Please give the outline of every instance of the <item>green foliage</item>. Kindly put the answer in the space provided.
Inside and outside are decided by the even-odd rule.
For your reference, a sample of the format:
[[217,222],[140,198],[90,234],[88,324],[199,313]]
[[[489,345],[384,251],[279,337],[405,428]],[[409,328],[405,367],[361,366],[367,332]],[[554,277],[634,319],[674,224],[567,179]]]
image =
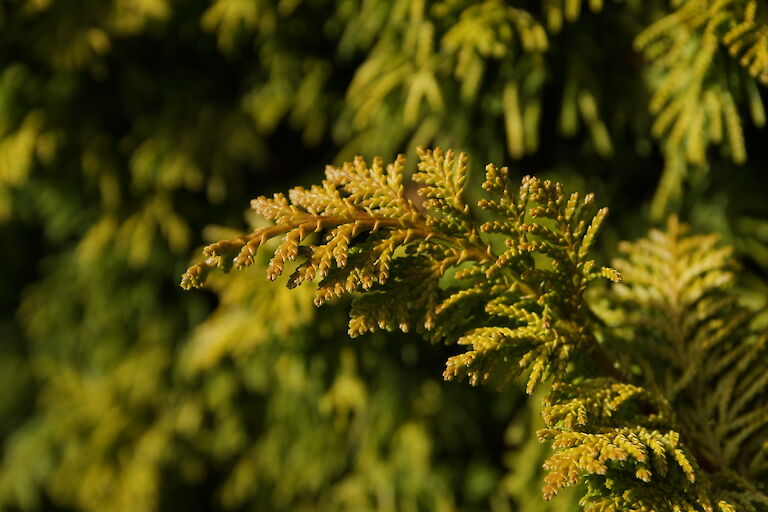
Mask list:
[[641,380],[646,387],[665,397],[675,411],[675,421],[691,446],[695,446],[697,460],[712,476],[715,500],[725,500],[737,509],[768,505],[766,489],[757,490],[751,482],[764,483],[768,478],[768,455],[765,441],[768,434],[768,378],[765,373],[768,333],[756,324],[755,312],[741,304],[732,290],[735,278],[730,247],[719,247],[717,235],[686,236],[686,228],[673,218],[664,232],[652,231],[650,237],[621,247],[627,258],[615,263],[626,278],[626,284],[615,287],[616,325],[619,343],[631,347],[634,363],[640,367]]
[[[26,182],[33,168],[59,165],[68,148],[79,151],[88,180],[99,184],[110,216],[92,236],[122,235],[124,196],[121,177],[123,158],[129,161],[128,177],[135,186],[168,190],[205,188],[211,199],[220,202],[244,166],[264,159],[264,138],[283,125],[298,131],[307,146],[331,142],[343,156],[413,150],[417,144],[460,144],[487,159],[543,155],[541,137],[587,156],[648,158],[648,136],[657,137],[666,165],[652,206],[655,220],[679,206],[684,184],[721,159],[706,150],[711,146],[722,147],[726,160],[741,166],[747,155],[744,114],[749,112],[755,126],[764,126],[765,116],[759,85],[766,81],[766,9],[757,1],[692,0],[667,3],[560,0],[506,4],[500,1],[266,1],[220,0],[213,2],[146,0],[129,7],[125,1],[70,3],[28,0],[11,3],[3,12],[9,40],[22,49],[4,68],[0,99],[9,112],[0,126],[0,194],[11,202],[11,191]],[[198,51],[203,63],[233,78],[199,77],[196,87],[183,87],[190,68],[185,62],[130,61],[132,44],[180,33],[179,54]],[[176,250],[188,246],[190,235],[171,198],[148,203],[125,227],[125,236],[159,230]],[[108,84],[132,92],[132,99],[115,113],[130,125],[121,139],[98,105],[95,116],[77,117],[77,108],[58,108],[80,104]],[[541,120],[546,111],[557,123],[557,134]],[[155,90],[175,90],[173,100],[166,102]],[[571,165],[568,158],[555,158],[545,166]],[[644,60],[629,55],[632,39]],[[24,37],[34,38],[35,44],[23,47]],[[157,88],[144,87],[152,75]],[[201,107],[187,112],[190,103]]]
[[[514,234],[523,224],[565,235],[554,219],[526,216],[506,227],[503,192],[499,210],[475,208],[480,185],[470,164],[457,157],[425,160],[419,177],[430,198],[417,200],[406,177],[402,183],[420,224],[401,226],[400,189],[387,176],[340,165],[331,181],[341,197],[387,221],[336,224],[303,226],[273,262],[269,271],[323,282],[324,293],[278,291],[260,280],[269,258],[243,255],[252,268],[232,279],[211,276],[215,294],[180,294],[173,282],[200,241],[233,238],[209,225],[244,227],[242,208],[252,191],[268,194],[289,182],[308,183],[317,178],[300,174],[355,155],[406,153],[412,160],[417,144],[461,147],[480,161],[506,161],[575,189],[596,191],[613,212],[597,254],[607,261],[616,240],[637,237],[654,217],[675,211],[701,231],[720,232],[743,267],[733,279],[743,308],[764,305],[768,262],[766,153],[763,146],[766,8],[757,1],[399,0],[11,0],[0,3],[0,263],[0,510],[387,510],[575,510],[586,484],[559,490],[558,498],[544,505],[539,498],[549,446],[537,442],[539,402],[548,388],[539,384],[534,404],[522,402],[513,385],[503,394],[436,383],[437,366],[451,356],[456,377],[502,385],[519,372],[536,381],[576,370],[591,378],[604,358],[599,350],[583,351],[593,335],[613,358],[632,354],[612,347],[612,340],[633,340],[629,326],[604,332],[589,312],[573,315],[591,331],[577,340],[567,323],[546,324],[584,301],[578,283],[564,279],[581,260],[561,266],[545,247],[519,246],[547,240],[542,233]],[[310,306],[349,293],[355,299],[353,333],[406,328],[446,345],[417,345],[412,337],[377,333],[355,346],[346,342],[341,314],[330,306],[317,315]],[[758,466],[745,455],[765,436],[760,428],[735,444],[728,464]],[[687,405],[696,377],[668,400],[673,409]],[[527,369],[493,363],[499,351],[517,359],[528,353]],[[649,389],[641,370],[623,363],[638,388]],[[377,180],[376,194],[363,199],[353,187]],[[746,489],[744,482],[721,477],[715,489]],[[545,296],[541,304],[527,301],[520,281]],[[310,246],[318,246],[317,261],[300,268],[290,257],[305,263]],[[591,303],[613,326],[611,314],[601,298]],[[326,193],[304,190],[302,205]],[[678,367],[663,379],[690,378]],[[697,439],[692,455],[698,462],[704,443]],[[562,290],[575,291],[574,300],[560,301]],[[753,484],[764,476],[739,470]]]
[[[518,373],[505,366],[494,372],[497,361],[512,357],[520,360],[520,369],[531,371],[527,388],[531,394],[546,371],[562,376],[571,350],[577,346],[597,344],[585,334],[587,314],[582,298],[589,282],[601,276],[621,279],[611,268],[596,269],[594,260],[588,259],[589,248],[607,212],[604,208],[591,217],[592,194],[582,200],[577,192],[566,198],[561,185],[526,176],[517,192],[513,190],[508,169],[488,166],[483,188],[495,199],[479,201],[478,205],[492,216],[485,222],[475,221],[464,196],[468,157],[438,150],[420,150],[419,172],[414,175],[426,210],[423,214],[405,195],[402,172],[405,162],[402,156],[385,168],[378,158],[369,169],[361,158],[340,168],[328,167],[323,185],[290,190],[290,201],[278,193],[273,199],[261,197],[252,201],[253,210],[276,222],[275,226],[258,229],[246,236],[209,245],[204,252],[209,259],[190,268],[182,277],[182,288],[199,287],[211,268],[243,268],[251,263],[259,245],[276,236],[284,235],[269,265],[268,276],[272,279],[282,271],[283,264],[306,252],[306,256],[288,281],[291,288],[306,280],[320,279],[314,302],[320,305],[330,298],[359,290],[371,292],[353,301],[349,333],[354,336],[380,328],[428,331],[435,341],[450,335],[457,326],[450,318],[477,323],[458,343],[472,349],[448,361],[445,378],[468,376],[474,383],[492,378],[504,385]],[[446,292],[439,287],[442,277],[468,260],[476,265],[455,272],[454,279],[468,284]],[[480,233],[503,235],[507,249],[497,256]],[[320,243],[299,245],[315,232],[323,232]],[[478,307],[485,314],[464,316]],[[569,320],[562,326],[555,320],[563,315]]]
[[[702,166],[707,164],[706,151],[711,144],[722,144],[734,163],[743,164],[747,158],[742,125],[735,97],[748,104],[753,123],[760,128],[766,124],[765,108],[755,82],[768,83],[768,28],[764,20],[756,19],[758,2],[728,2],[691,0],[677,3],[677,9],[646,28],[635,40],[635,45],[652,62],[650,75],[653,91],[649,107],[655,118],[651,130],[654,136],[662,139],[666,165],[659,192],[653,207],[656,218],[662,217],[669,196],[681,194],[679,189],[687,166]],[[745,71],[734,70],[727,59],[718,58],[721,43],[732,57],[740,56],[739,63]],[[761,11],[760,16],[765,19],[766,13]]]
[[627,258],[615,261],[625,280],[610,293],[614,307],[607,325],[617,354],[625,354],[623,363],[638,368],[622,382],[602,378],[554,385],[543,414],[549,428],[538,432],[543,439],[552,439],[554,447],[563,449],[545,462],[551,473],[545,479],[545,497],[586,475],[588,491],[582,500],[585,510],[614,510],[637,509],[639,504],[653,510],[762,510],[768,505],[765,483],[768,473],[768,414],[768,380],[765,375],[767,333],[754,327],[755,313],[740,305],[731,289],[734,278],[729,248],[719,248],[716,235],[685,236],[685,228],[672,218],[666,232],[652,231],[649,238],[621,247]]
[[[465,154],[419,149],[420,162],[413,180],[421,185],[422,209],[405,196],[402,155],[387,167],[377,158],[369,168],[361,158],[339,168],[329,166],[322,186],[292,188],[289,197],[255,198],[252,208],[276,223],[251,234],[205,247],[206,261],[190,268],[181,279],[183,288],[200,287],[211,269],[250,266],[259,246],[276,237],[282,237],[266,272],[271,280],[281,273],[285,262],[302,258],[287,287],[317,278],[316,304],[352,292],[350,334],[415,326],[429,338],[470,347],[466,352],[447,359],[445,380],[467,377],[472,385],[487,381],[504,388],[522,373],[527,373],[526,391],[530,395],[547,377],[553,382],[542,413],[546,426],[537,433],[557,451],[545,461],[544,498],[550,499],[563,488],[583,482],[587,489],[580,502],[586,511],[623,510],[764,510],[768,503],[764,482],[768,474],[768,376],[765,372],[767,334],[752,329],[753,312],[740,305],[728,287],[733,281],[729,248],[718,248],[716,236],[687,237],[674,217],[665,233],[653,231],[651,237],[622,247],[628,259],[598,269],[588,254],[608,210],[593,211],[594,195],[565,194],[562,184],[526,176],[519,188],[513,187],[508,169],[488,164],[483,188],[488,195],[477,203],[485,215],[481,222],[464,199],[468,162]],[[614,281],[612,319],[605,324],[598,322],[584,295],[590,283],[602,276]]]
[[[429,356],[407,339],[400,340],[403,352],[391,351],[380,337],[354,348],[339,334],[339,310],[315,315],[309,289],[288,290],[282,277],[277,287],[259,286],[269,262],[259,254],[250,269],[232,280],[222,275],[210,280],[221,301],[208,320],[193,330],[182,350],[175,351],[168,341],[169,313],[159,304],[147,304],[141,331],[130,327],[132,317],[109,322],[124,329],[114,333],[99,331],[108,314],[122,315],[111,290],[126,290],[128,285],[106,279],[117,274],[113,269],[99,278],[104,295],[90,305],[106,309],[86,316],[87,326],[65,317],[80,306],[72,303],[71,311],[57,310],[57,319],[44,318],[42,303],[49,292],[41,289],[24,303],[24,312],[39,331],[35,335],[75,344],[80,333],[90,332],[95,343],[89,353],[91,359],[117,358],[108,372],[85,374],[75,364],[94,368],[94,361],[65,361],[60,354],[37,353],[36,368],[47,369],[43,401],[29,425],[15,433],[0,470],[0,495],[5,506],[39,509],[41,495],[80,510],[158,510],[165,499],[177,508],[187,506],[179,496],[163,497],[208,478],[215,482],[215,493],[203,504],[230,509],[270,504],[270,510],[399,510],[403,509],[456,510],[462,488],[453,489],[473,473],[459,469],[467,454],[438,440],[468,438],[474,430],[473,420],[486,414],[477,407],[465,409],[470,398],[464,390],[445,390],[415,362]],[[471,459],[482,467],[488,465],[486,447],[469,442],[476,452]],[[64,278],[60,284],[71,297],[84,283],[70,283]],[[119,352],[116,339],[130,347]],[[253,323],[264,317],[275,321]]]
[[[226,469],[219,491],[221,503],[228,508],[269,503],[276,510],[399,510],[403,509],[454,510],[457,493],[450,488],[461,473],[449,463],[435,460],[436,445],[430,440],[463,435],[465,419],[452,413],[459,397],[443,390],[423,371],[404,373],[398,368],[406,363],[397,352],[385,350],[380,338],[367,346],[351,347],[338,333],[336,312],[321,316],[313,312],[310,289],[288,290],[283,276],[277,288],[260,286],[267,264],[266,258],[257,255],[252,267],[236,279],[217,278],[213,281],[222,301],[212,317],[196,331],[179,360],[182,373],[195,381],[185,398],[214,419],[189,441],[194,445],[211,436],[214,460]],[[285,319],[255,330],[253,319],[268,317]],[[264,426],[255,439],[250,430],[260,423]],[[245,383],[243,391],[236,387],[240,379]]]

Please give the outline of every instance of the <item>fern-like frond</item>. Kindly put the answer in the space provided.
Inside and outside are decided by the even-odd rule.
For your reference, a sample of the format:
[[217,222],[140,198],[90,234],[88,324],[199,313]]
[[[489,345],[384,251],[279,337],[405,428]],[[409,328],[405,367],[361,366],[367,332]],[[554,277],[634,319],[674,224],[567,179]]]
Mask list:
[[[608,210],[593,211],[593,195],[565,194],[561,184],[526,176],[519,187],[515,187],[507,169],[488,165],[484,187],[490,196],[478,204],[492,220],[478,221],[466,200],[464,191],[469,165],[466,155],[436,150],[419,150],[420,162],[413,180],[423,186],[418,191],[424,200],[425,214],[406,197],[403,182],[404,157],[385,167],[379,158],[369,167],[361,158],[340,167],[328,167],[323,185],[291,190],[288,197],[258,198],[251,203],[256,211],[276,223],[247,235],[210,245],[203,251],[209,259],[190,268],[181,280],[184,287],[200,286],[210,268],[248,267],[259,246],[271,238],[282,237],[268,268],[268,278],[275,279],[287,261],[302,260],[287,283],[292,286],[319,278],[315,301],[317,305],[351,292],[367,292],[354,297],[349,329],[352,337],[379,329],[417,330],[433,341],[445,340],[467,346],[467,351],[448,360],[445,379],[468,377],[473,384],[490,381],[502,387],[518,374],[528,373],[527,391],[531,393],[546,376],[564,376],[569,363],[569,354],[577,348],[601,351],[598,341],[588,330],[589,314],[583,295],[590,282],[599,277],[620,280],[615,270],[596,267],[588,252]],[[497,256],[485,234],[504,235],[507,250]],[[446,287],[446,279],[457,284]]]
[[[268,275],[272,280],[281,273],[285,262],[295,260],[304,253],[308,256],[291,277],[290,285],[295,286],[306,280],[328,277],[332,269],[344,269],[343,287],[338,274],[331,277],[331,283],[322,284],[317,301],[322,302],[333,296],[361,288],[370,289],[375,283],[384,284],[389,276],[389,265],[398,249],[407,247],[417,252],[428,252],[448,247],[456,264],[468,259],[488,260],[487,248],[475,240],[434,229],[429,223],[436,218],[423,216],[407,197],[402,183],[405,160],[402,156],[386,167],[379,158],[369,167],[361,157],[340,167],[327,166],[324,184],[308,188],[298,187],[291,190],[288,198],[278,193],[272,198],[260,197],[251,202],[253,210],[277,224],[235,239],[216,243],[205,248],[206,261],[190,268],[183,278],[182,286],[187,288],[201,285],[206,273],[215,266],[227,270],[232,265],[238,269],[250,265],[259,246],[269,239],[279,236],[283,237],[269,265]],[[448,212],[459,199],[464,182],[444,182],[446,169],[434,167],[424,170],[423,179],[433,185],[425,192],[431,205]],[[431,152],[425,152],[421,155],[426,163],[435,157]],[[320,233],[320,244],[310,243],[318,237],[314,233]]]
[[768,334],[753,329],[754,313],[740,304],[732,289],[735,279],[730,248],[721,246],[716,235],[687,236],[685,227],[673,217],[665,232],[653,230],[648,238],[619,246],[625,257],[614,262],[624,280],[610,290],[615,309],[606,313],[610,353],[632,354],[624,359],[623,366],[634,369],[619,379],[611,377],[574,378],[573,374],[554,383],[541,411],[547,426],[538,433],[541,440],[551,440],[555,452],[546,462],[544,497],[550,499],[565,487],[585,482],[588,491],[580,502],[586,511],[625,510],[765,511],[768,504],[765,440],[768,435],[768,351]]
[[652,505],[655,500],[641,496],[646,483],[661,481],[662,485],[676,488],[680,503],[694,502],[706,493],[699,476],[700,470],[695,458],[681,442],[679,433],[670,426],[674,421],[672,412],[664,398],[641,387],[606,378],[586,379],[578,384],[556,383],[546,401],[543,416],[548,427],[538,432],[541,439],[551,439],[553,448],[559,450],[544,464],[549,473],[545,478],[544,495],[548,500],[564,487],[578,483],[585,475],[589,491],[583,502],[586,510],[596,510],[623,497],[612,489],[613,482],[624,482],[623,487],[636,495],[634,504]]
[[[460,13],[457,23],[447,30],[442,39],[442,46],[447,54],[455,61],[454,74],[460,83],[460,97],[467,101],[475,101],[488,64],[494,60],[508,61],[518,58],[524,66],[531,65],[540,67],[543,62],[537,61],[526,62],[521,56],[530,55],[536,57],[544,53],[549,48],[549,41],[545,29],[531,13],[522,9],[512,7],[498,0],[487,0],[469,6]],[[524,114],[520,109],[513,111],[505,107],[505,113],[507,128],[514,127],[520,130],[507,134],[509,149],[513,155],[523,154],[524,148],[523,132]],[[508,85],[504,90],[506,99],[510,89]],[[517,84],[513,87],[517,94]],[[511,100],[505,99],[505,104]]]
[[639,366],[642,382],[665,398],[675,412],[677,427],[692,447],[700,464],[711,476],[713,497],[731,504],[735,510],[762,510],[757,504],[768,505],[768,491],[763,484],[744,487],[751,482],[766,482],[768,478],[768,459],[764,444],[768,431],[768,333],[756,331],[753,322],[756,314],[740,304],[733,290],[735,265],[729,248],[720,245],[718,237],[713,235],[688,235],[686,227],[673,218],[664,232],[653,230],[648,238],[619,247],[626,256],[614,263],[626,280],[612,289],[618,315],[612,321],[615,334],[632,354],[633,362]]
[[735,57],[739,57],[739,64],[747,69],[750,75],[756,78],[764,85],[768,85],[768,9],[762,5],[758,14],[758,0],[750,0],[745,3],[741,1],[737,8],[742,8],[740,21],[731,24],[728,31],[722,36],[722,41],[728,48],[730,54]]
[[[443,377],[504,386],[525,375],[527,393],[533,393],[542,381],[554,381],[542,412],[547,427],[538,432],[542,440],[551,440],[555,452],[545,462],[544,496],[549,499],[568,485],[587,484],[582,504],[587,511],[618,510],[764,511],[768,475],[765,436],[768,433],[768,333],[759,333],[752,326],[753,313],[740,304],[731,290],[733,283],[731,251],[719,245],[717,236],[685,236],[685,229],[673,218],[665,232],[653,231],[648,238],[619,247],[627,256],[616,263],[617,269],[598,266],[589,253],[608,210],[595,210],[593,194],[566,194],[561,184],[526,175],[518,186],[507,168],[488,164],[483,188],[487,195],[478,202],[484,220],[479,220],[466,200],[465,187],[470,162],[464,154],[422,149],[415,179],[425,208],[416,207],[405,194],[403,156],[386,166],[377,158],[370,166],[361,157],[340,167],[326,168],[326,178],[320,186],[293,188],[287,197],[280,194],[252,201],[252,208],[275,223],[248,235],[210,245],[204,251],[208,259],[184,274],[182,286],[200,286],[206,272],[250,265],[260,245],[276,238],[277,247],[266,272],[273,280],[289,261],[299,260],[287,283],[291,287],[312,280],[319,281],[314,302],[319,305],[337,296],[353,294],[349,331],[353,337],[377,330],[419,330],[428,339],[467,347],[463,353],[449,357]],[[592,281],[605,277],[615,282],[604,327],[599,328],[584,294]]]

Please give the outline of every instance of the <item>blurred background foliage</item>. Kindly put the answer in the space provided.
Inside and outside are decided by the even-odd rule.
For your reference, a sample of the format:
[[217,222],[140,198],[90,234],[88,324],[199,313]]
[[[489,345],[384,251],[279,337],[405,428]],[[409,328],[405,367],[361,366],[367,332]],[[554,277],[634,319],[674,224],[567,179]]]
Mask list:
[[673,211],[701,230],[716,230],[738,249],[751,297],[765,298],[768,272],[768,154],[764,140],[768,47],[768,7],[756,1],[678,0],[429,1],[425,0],[4,0],[0,5],[0,237],[3,247],[0,288],[0,509],[101,511],[242,510],[455,511],[576,510],[572,493],[544,505],[539,490],[545,447],[535,441],[539,400],[526,401],[515,391],[498,392],[439,382],[443,362],[451,351],[404,335],[374,336],[353,343],[346,338],[344,304],[314,310],[308,289],[291,291],[263,280],[263,265],[234,280],[217,275],[210,293],[182,294],[177,281],[195,248],[203,243],[260,221],[243,215],[250,197],[317,180],[323,165],[361,155],[413,154],[417,145],[441,145],[471,152],[475,169],[490,161],[560,180],[577,189],[593,191],[614,213],[604,241],[606,258],[617,240],[635,237]]

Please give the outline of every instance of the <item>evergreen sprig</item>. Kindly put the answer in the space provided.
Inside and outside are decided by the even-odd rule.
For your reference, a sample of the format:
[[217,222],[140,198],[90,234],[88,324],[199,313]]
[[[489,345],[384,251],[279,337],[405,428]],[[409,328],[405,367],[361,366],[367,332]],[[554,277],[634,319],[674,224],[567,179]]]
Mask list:
[[[490,195],[477,204],[491,219],[479,221],[463,197],[468,164],[466,155],[439,150],[420,150],[419,171],[413,176],[427,212],[423,212],[406,196],[403,181],[404,157],[385,167],[379,158],[370,167],[360,158],[339,168],[328,166],[322,186],[292,189],[289,195],[254,199],[251,207],[277,224],[204,248],[207,260],[191,267],[182,277],[183,288],[200,286],[210,269],[249,266],[258,247],[272,237],[283,236],[267,271],[271,280],[282,271],[284,261],[303,259],[289,281],[290,287],[319,277],[315,301],[318,305],[349,292],[367,292],[353,301],[349,330],[352,337],[379,329],[419,330],[433,341],[446,339],[468,347],[469,351],[448,359],[445,379],[468,378],[473,384],[490,380],[502,387],[524,370],[529,373],[526,389],[530,394],[546,375],[566,375],[570,352],[577,347],[601,353],[603,349],[588,329],[589,313],[583,297],[589,283],[600,276],[620,280],[615,270],[597,267],[587,254],[608,211],[602,208],[593,215],[594,195],[564,194],[562,185],[526,176],[519,187],[514,186],[508,169],[487,165],[484,188]],[[503,235],[506,249],[497,255],[489,235]],[[445,287],[440,284],[450,273],[458,286]],[[311,234],[322,231],[320,243],[312,243]],[[515,365],[498,363],[517,360]]]
[[[182,287],[200,287],[210,269],[250,266],[258,248],[271,238],[280,238],[267,273],[274,280],[287,261],[300,260],[288,283],[289,288],[316,279],[315,303],[319,305],[337,296],[353,294],[349,331],[353,337],[379,329],[419,330],[428,340],[460,344],[468,349],[448,359],[443,377],[506,386],[523,373],[529,395],[545,380],[552,382],[542,413],[546,427],[538,432],[540,440],[551,440],[555,452],[545,461],[544,497],[550,499],[565,487],[584,482],[587,490],[580,504],[588,511],[650,510],[763,511],[768,503],[763,483],[768,475],[765,438],[768,432],[768,379],[765,370],[768,335],[753,330],[753,313],[739,303],[729,287],[733,281],[731,254],[712,236],[684,237],[684,228],[673,218],[666,232],[653,231],[648,239],[620,246],[627,257],[616,262],[617,269],[598,266],[589,254],[608,210],[595,208],[593,194],[565,193],[562,184],[527,176],[516,186],[507,168],[488,164],[477,212],[467,203],[465,189],[469,164],[466,154],[420,149],[418,169],[413,178],[423,202],[418,206],[405,193],[403,156],[386,166],[377,157],[370,166],[360,157],[340,167],[328,167],[322,185],[253,200],[252,207],[276,224],[205,248],[206,260],[191,267],[182,277]],[[617,284],[608,295],[611,307],[603,308],[604,322],[597,321],[585,294],[592,281],[606,277]]]
[[695,447],[696,458],[712,477],[712,496],[729,503],[737,510],[764,510],[768,505],[765,483],[768,479],[768,375],[765,370],[768,359],[768,332],[755,326],[755,313],[740,303],[733,290],[735,265],[729,247],[721,247],[717,235],[686,235],[687,228],[672,217],[665,232],[653,230],[648,238],[619,247],[626,256],[614,263],[627,280],[613,289],[616,318],[614,332],[640,369],[640,379],[646,387],[665,397],[675,412],[675,421],[691,447]]
[[588,491],[580,502],[586,511],[629,510],[763,511],[768,505],[765,483],[768,473],[765,441],[768,434],[767,334],[754,328],[755,313],[740,304],[731,288],[735,280],[730,247],[720,247],[717,235],[686,236],[686,228],[672,217],[665,232],[653,230],[648,238],[619,246],[625,257],[613,263],[625,279],[611,289],[612,310],[605,314],[608,326],[602,334],[610,340],[613,358],[637,369],[622,380],[604,377],[554,383],[542,413],[547,427],[538,432],[540,439],[550,439],[557,452],[546,461],[545,497],[552,497],[562,488],[584,480]]

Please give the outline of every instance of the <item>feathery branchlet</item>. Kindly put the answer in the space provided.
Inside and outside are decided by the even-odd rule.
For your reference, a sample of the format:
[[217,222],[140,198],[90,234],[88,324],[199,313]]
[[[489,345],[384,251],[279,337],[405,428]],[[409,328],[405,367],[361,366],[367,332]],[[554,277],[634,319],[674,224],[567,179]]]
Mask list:
[[[544,497],[550,500],[564,488],[583,482],[587,491],[580,502],[586,511],[629,510],[768,511],[766,435],[768,431],[768,334],[753,329],[753,313],[740,304],[730,288],[734,280],[730,250],[720,246],[715,236],[685,236],[685,228],[672,218],[666,232],[653,231],[648,238],[619,248],[627,256],[612,267],[599,267],[589,254],[608,212],[596,208],[594,194],[566,193],[562,184],[526,175],[518,186],[507,168],[488,164],[482,187],[485,193],[475,211],[464,193],[470,165],[466,154],[419,149],[418,171],[412,176],[423,202],[418,208],[405,194],[403,156],[386,166],[377,157],[370,166],[360,157],[340,167],[328,167],[322,184],[252,201],[253,208],[276,224],[237,238],[212,244],[204,249],[207,259],[184,273],[182,287],[201,286],[210,269],[245,268],[266,240],[279,239],[266,274],[273,280],[290,266],[289,287],[316,280],[315,304],[348,294],[353,296],[348,333],[353,337],[377,330],[416,330],[432,342],[442,341],[465,347],[465,351],[449,358],[443,377],[504,387],[522,375],[529,395],[546,382],[551,383],[542,411],[545,427],[537,433],[556,450],[545,462]],[[602,307],[594,313],[585,294],[592,282],[603,277],[615,283],[603,296]]]

